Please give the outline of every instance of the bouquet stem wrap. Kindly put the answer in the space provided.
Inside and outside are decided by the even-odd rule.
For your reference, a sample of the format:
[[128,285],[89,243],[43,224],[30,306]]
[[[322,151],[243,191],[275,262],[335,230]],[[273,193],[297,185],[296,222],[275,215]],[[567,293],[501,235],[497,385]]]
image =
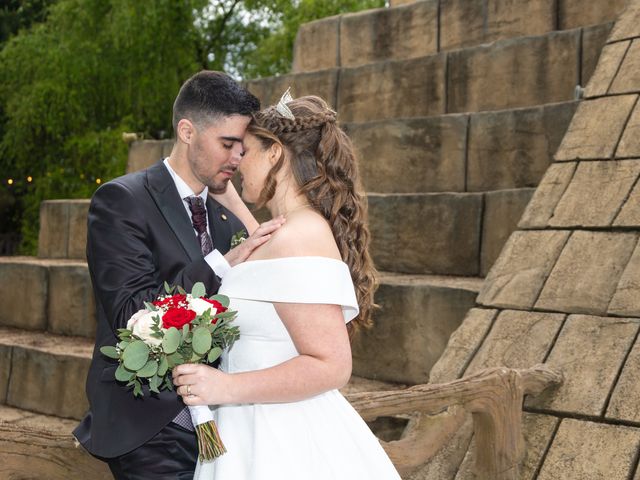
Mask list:
[[188,406],[198,439],[199,455],[199,460],[212,460],[226,453],[226,449],[219,435],[214,419],[212,411],[206,406]]

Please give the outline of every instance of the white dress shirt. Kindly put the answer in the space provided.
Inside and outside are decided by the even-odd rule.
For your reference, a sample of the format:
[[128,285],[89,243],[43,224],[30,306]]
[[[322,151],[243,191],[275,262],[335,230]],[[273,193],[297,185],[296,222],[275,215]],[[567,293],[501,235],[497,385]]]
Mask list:
[[[171,167],[167,157],[162,161],[169,172],[174,182],[190,220],[193,218],[186,199],[191,196],[198,196],[202,198],[206,211],[206,203],[208,195],[208,189],[207,185],[202,192],[197,195]],[[229,271],[231,267],[222,254],[218,250],[214,248],[214,250],[204,257],[206,261],[217,276],[221,278]],[[211,232],[209,224],[209,218],[207,213],[207,231],[211,237]],[[197,237],[197,232],[194,227],[194,233]]]

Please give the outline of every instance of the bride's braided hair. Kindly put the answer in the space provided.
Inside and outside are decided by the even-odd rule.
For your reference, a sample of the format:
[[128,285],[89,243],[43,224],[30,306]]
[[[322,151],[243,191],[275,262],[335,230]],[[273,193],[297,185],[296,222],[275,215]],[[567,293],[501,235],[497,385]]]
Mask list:
[[265,149],[276,143],[283,145],[283,153],[269,173],[257,204],[261,207],[274,196],[276,185],[276,173],[283,167],[285,159],[284,150],[289,151],[290,167],[301,192],[312,206],[328,220],[341,255],[350,270],[360,310],[359,316],[349,324],[349,331],[352,335],[358,327],[371,325],[372,310],[376,307],[373,296],[378,284],[376,271],[369,253],[370,234],[368,229],[366,199],[362,192],[355,155],[350,139],[338,125],[336,115],[321,98],[314,96],[305,96],[286,103],[294,116],[294,120],[281,116],[273,106],[255,114],[248,130],[260,140]]

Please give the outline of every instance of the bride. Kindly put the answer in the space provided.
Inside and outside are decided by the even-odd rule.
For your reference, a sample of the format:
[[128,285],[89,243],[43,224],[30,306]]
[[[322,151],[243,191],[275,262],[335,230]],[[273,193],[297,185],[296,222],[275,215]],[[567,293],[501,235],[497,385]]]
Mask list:
[[[336,123],[336,115],[320,97],[308,96],[293,100],[285,95],[278,105],[256,113],[245,138],[245,155],[240,166],[243,200],[267,207],[273,217],[284,216],[287,222],[247,259],[224,275],[220,293],[228,296],[238,315],[235,321],[241,332],[240,339],[222,356],[220,370],[203,365],[180,365],[173,370],[174,382],[186,405],[210,405],[227,452],[214,461],[198,463],[194,479],[288,480],[373,479],[396,479],[400,478],[378,441],[361,418],[337,390],[349,381],[352,366],[349,334],[371,322],[376,273],[367,249],[369,242],[365,203],[361,194],[356,162],[350,140]],[[257,224],[232,188],[223,200],[249,224]]]

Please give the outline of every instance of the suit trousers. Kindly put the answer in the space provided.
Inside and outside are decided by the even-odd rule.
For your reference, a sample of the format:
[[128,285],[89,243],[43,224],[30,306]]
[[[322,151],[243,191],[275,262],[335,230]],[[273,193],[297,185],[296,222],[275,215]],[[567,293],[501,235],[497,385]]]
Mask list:
[[118,457],[110,459],[104,459],[108,464],[116,480],[193,480],[198,454],[197,438],[195,432],[187,430],[176,424],[171,422],[146,443],[130,452]]

